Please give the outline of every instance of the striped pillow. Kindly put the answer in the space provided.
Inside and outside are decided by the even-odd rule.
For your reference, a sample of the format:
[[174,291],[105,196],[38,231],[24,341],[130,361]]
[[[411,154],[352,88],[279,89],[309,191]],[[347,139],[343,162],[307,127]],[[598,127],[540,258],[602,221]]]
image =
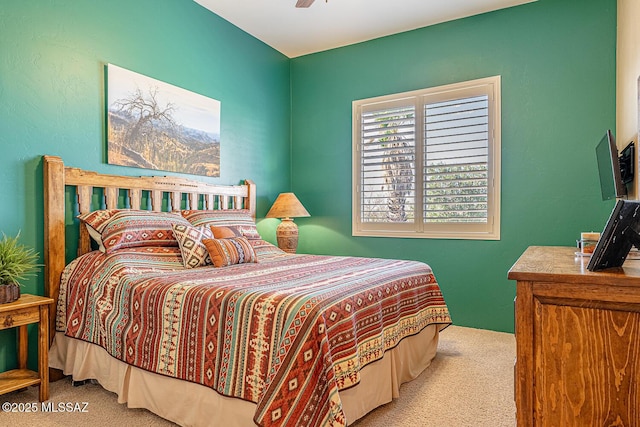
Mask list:
[[90,234],[98,244],[101,251],[107,253],[111,253],[116,250],[126,248],[148,246],[178,246],[178,242],[173,234],[172,225],[177,224],[190,225],[188,221],[176,214],[164,212],[124,209],[113,209],[111,210],[100,210],[77,216],[81,221],[85,223]]
[[203,243],[203,239],[213,239],[214,237],[210,229],[204,226],[194,227],[190,225],[180,224],[173,224],[172,229],[180,247],[184,268],[195,268],[212,264],[207,248]]
[[249,211],[244,209],[237,210],[185,210],[181,211],[182,216],[190,222],[194,226],[199,226],[232,227],[239,231],[245,237],[250,240],[256,240],[261,239],[256,227],[254,219]]
[[245,263],[253,263],[257,262],[257,258],[252,246],[248,239],[244,237],[234,237],[236,238],[216,239],[204,239],[203,242],[207,249],[215,267],[221,267]]

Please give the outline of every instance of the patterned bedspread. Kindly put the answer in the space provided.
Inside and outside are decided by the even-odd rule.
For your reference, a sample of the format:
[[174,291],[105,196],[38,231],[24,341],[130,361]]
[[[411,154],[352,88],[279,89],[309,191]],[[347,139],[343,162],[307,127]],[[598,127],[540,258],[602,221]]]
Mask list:
[[285,254],[268,244],[256,247],[259,262],[220,268],[207,267],[184,270],[178,248],[146,248],[124,249],[108,255],[95,251],[74,260],[64,271],[56,326],[68,336],[100,345],[117,359],[149,371],[205,385],[226,396],[231,396],[258,403],[254,421],[261,426],[291,425],[302,426],[346,425],[338,391],[359,383],[359,370],[369,363],[379,359],[403,338],[417,333],[430,324],[450,324],[449,313],[431,270],[426,264],[410,261]]

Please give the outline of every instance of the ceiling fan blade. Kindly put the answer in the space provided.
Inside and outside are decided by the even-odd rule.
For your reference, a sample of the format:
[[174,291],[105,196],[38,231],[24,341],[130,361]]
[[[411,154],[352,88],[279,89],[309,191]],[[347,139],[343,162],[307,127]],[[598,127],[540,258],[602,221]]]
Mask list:
[[298,0],[295,7],[300,8],[307,8],[312,5],[315,0]]

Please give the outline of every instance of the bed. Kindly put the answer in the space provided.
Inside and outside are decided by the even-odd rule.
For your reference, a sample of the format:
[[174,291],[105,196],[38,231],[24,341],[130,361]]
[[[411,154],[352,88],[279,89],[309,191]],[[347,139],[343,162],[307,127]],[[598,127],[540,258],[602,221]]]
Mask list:
[[[45,210],[45,293],[57,302],[52,322],[50,366],[75,380],[95,379],[130,407],[143,407],[182,426],[214,425],[216,420],[226,426],[339,426],[350,425],[375,408],[398,397],[400,385],[417,377],[430,363],[436,353],[439,332],[452,321],[432,270],[425,264],[414,261],[288,254],[261,239],[255,227],[256,185],[250,181],[234,186],[213,185],[179,177],[130,177],[100,174],[68,167],[56,156],[43,156]],[[78,254],[67,255],[67,236],[72,228],[78,228]]]

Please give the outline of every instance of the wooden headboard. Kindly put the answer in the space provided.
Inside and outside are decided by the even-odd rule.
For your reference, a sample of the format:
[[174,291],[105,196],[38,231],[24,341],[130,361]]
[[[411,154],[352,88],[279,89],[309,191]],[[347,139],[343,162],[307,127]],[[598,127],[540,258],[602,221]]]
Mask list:
[[[252,181],[246,180],[244,185],[229,186],[212,184],[179,177],[161,177],[153,176],[137,177],[109,175],[64,166],[62,159],[56,156],[43,156],[44,198],[44,223],[45,295],[58,300],[61,275],[66,263],[65,220],[66,216],[65,209],[70,206],[65,196],[68,188],[73,187],[77,200],[71,203],[76,214],[83,214],[94,210],[96,189],[103,199],[100,208],[112,209],[124,207],[118,205],[123,193],[129,209],[140,209],[144,199],[153,211],[161,211],[164,203],[166,210],[192,209],[222,210],[227,209],[248,209],[255,219],[256,203],[256,188]],[[91,250],[90,237],[85,227],[79,228],[78,256]],[[50,332],[51,340],[55,332],[55,315],[52,315]],[[55,305],[51,312],[55,313]]]

